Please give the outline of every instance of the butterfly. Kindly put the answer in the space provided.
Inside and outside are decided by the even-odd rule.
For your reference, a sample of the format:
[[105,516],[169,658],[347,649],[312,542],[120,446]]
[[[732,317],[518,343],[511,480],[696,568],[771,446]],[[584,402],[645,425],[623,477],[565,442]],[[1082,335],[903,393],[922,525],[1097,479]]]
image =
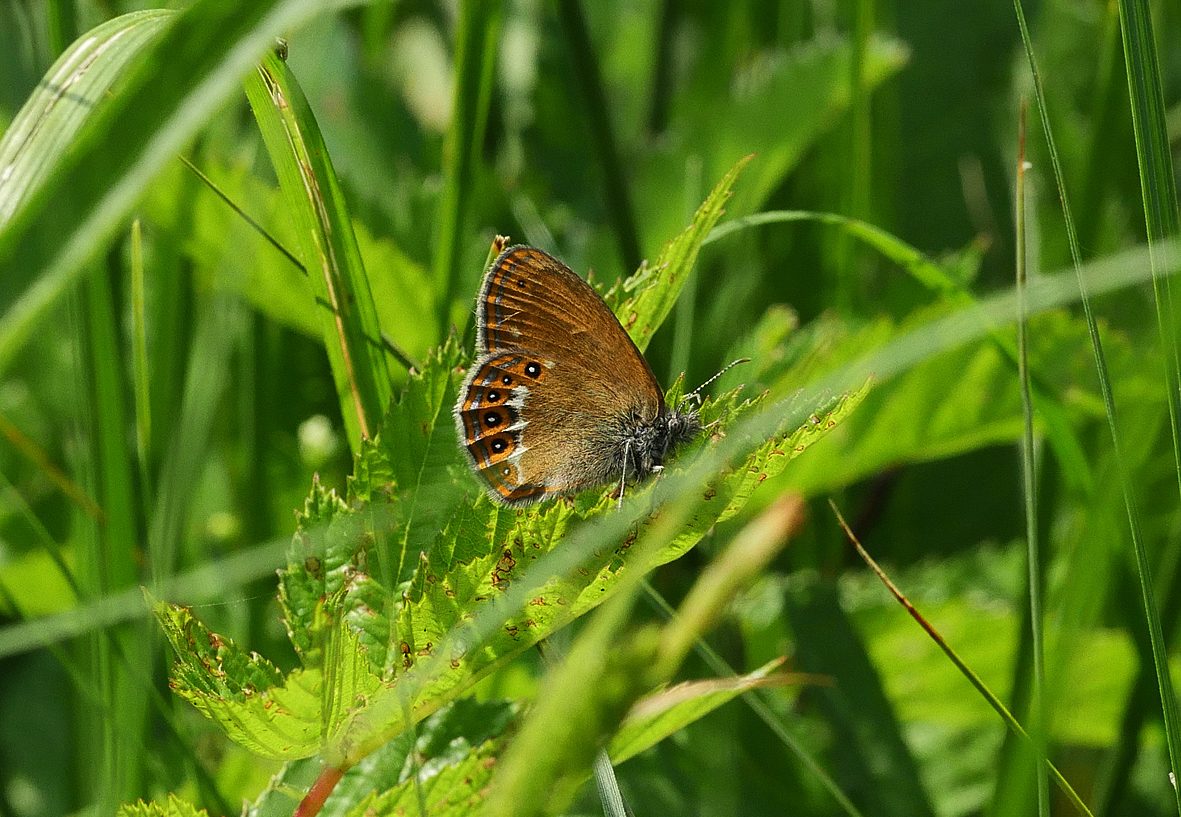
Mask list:
[[657,473],[671,451],[700,432],[701,424],[696,411],[668,407],[651,368],[620,322],[594,289],[559,260],[537,248],[517,244],[502,251],[486,271],[476,303],[476,356],[461,386],[454,412],[458,438],[471,466],[496,502],[521,506],[613,482],[622,484]]

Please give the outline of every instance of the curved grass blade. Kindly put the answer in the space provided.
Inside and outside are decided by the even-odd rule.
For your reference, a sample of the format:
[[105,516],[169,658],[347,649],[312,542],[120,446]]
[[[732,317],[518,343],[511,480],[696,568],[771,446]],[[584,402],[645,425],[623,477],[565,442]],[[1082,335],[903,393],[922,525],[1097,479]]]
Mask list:
[[372,439],[391,396],[390,376],[382,346],[368,339],[382,337],[377,313],[344,198],[317,124],[306,99],[284,62],[271,52],[246,82],[246,91],[278,177],[300,241],[302,260],[320,308],[322,330],[352,451],[359,451],[361,439]]
[[126,14],[102,23],[69,47],[52,66],[11,124],[0,142],[0,225],[6,224],[26,201],[44,183],[60,153],[68,149],[89,121],[92,114],[132,63],[161,33],[176,14],[167,10],[146,10]]

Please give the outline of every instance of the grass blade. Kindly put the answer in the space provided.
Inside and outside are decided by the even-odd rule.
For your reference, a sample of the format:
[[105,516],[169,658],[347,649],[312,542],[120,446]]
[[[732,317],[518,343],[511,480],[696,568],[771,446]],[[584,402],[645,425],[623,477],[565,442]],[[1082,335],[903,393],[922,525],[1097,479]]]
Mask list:
[[[457,22],[456,81],[451,121],[444,149],[444,186],[437,217],[438,229],[433,267],[440,293],[439,308],[439,329],[445,333],[454,316],[452,310],[459,300],[460,274],[460,249],[466,228],[465,220],[479,151],[484,142],[502,14],[500,4],[482,0],[461,3]],[[463,327],[470,310],[464,299],[459,326]]]
[[[247,5],[227,0],[199,0],[136,48],[116,73],[122,90],[94,106],[80,105],[72,112],[75,128],[66,132],[36,127],[40,111],[18,136],[6,136],[5,147],[49,159],[49,163],[29,187],[16,192],[8,179],[0,187],[0,203],[18,199],[0,223],[0,368],[5,368],[38,321],[115,232],[157,171],[180,151],[214,111],[237,91],[239,81],[278,34],[334,7],[311,0],[265,0]],[[63,96],[51,73],[48,83],[54,95]],[[103,52],[97,62],[108,69]]]
[[309,103],[285,63],[272,52],[246,82],[246,90],[301,241],[302,259],[320,309],[323,336],[335,380],[340,407],[353,451],[358,451],[362,439],[372,439],[391,396],[390,376],[382,346],[375,339],[382,337],[376,310],[345,200]]
[[[79,296],[78,349],[83,350],[79,360],[85,373],[80,388],[88,432],[83,479],[94,485],[94,494],[104,512],[102,525],[82,516],[90,530],[82,538],[87,544],[79,565],[79,579],[88,596],[96,598],[140,583],[138,506],[133,485],[137,467],[125,443],[127,424],[126,387],[119,340],[120,332],[115,303],[116,276],[114,262],[105,265],[87,280]],[[138,767],[138,750],[145,733],[147,699],[129,671],[129,666],[148,666],[151,662],[151,643],[141,622],[131,622],[108,633],[93,632],[88,646],[95,661],[89,668],[90,681],[102,700],[101,708],[87,712],[89,731],[102,742],[103,767],[81,766],[99,791],[99,803],[112,809],[141,790],[143,770]],[[129,657],[127,663],[116,660],[119,652]]]
[[[1080,298],[1088,328],[1111,439],[1114,459],[1118,470],[1135,558],[1141,596],[1155,668],[1171,765],[1175,771],[1181,763],[1181,715],[1178,710],[1153,584],[1152,574],[1141,526],[1141,516],[1121,438],[1108,368],[1085,277],[1078,274]],[[1065,180],[1046,107],[1046,99],[1021,0],[1014,0],[1015,11],[1028,62],[1063,214],[1073,264],[1077,272],[1081,268],[1081,251],[1065,185]],[[1154,241],[1150,232],[1148,256],[1154,285],[1159,287],[1168,264],[1159,264],[1158,250],[1164,247],[1163,236]],[[1181,461],[1177,440],[1174,375],[1166,374],[1166,380],[1171,392],[1168,399],[1174,439],[1175,465],[1181,479]],[[1176,351],[1174,344],[1165,343],[1166,358],[1175,359]],[[1174,802],[1181,815],[1181,791],[1174,786]],[[1148,25],[1147,20],[1136,18],[1136,30]],[[1175,221],[1176,202],[1174,197],[1172,209]],[[1147,46],[1141,44],[1139,54]]]
[[[1021,445],[1022,477],[1025,508],[1027,554],[1027,587],[1030,611],[1033,670],[1031,707],[1034,740],[1040,755],[1049,756],[1046,748],[1048,741],[1045,713],[1043,708],[1045,681],[1041,591],[1042,584],[1038,535],[1038,517],[1035,479],[1033,414],[1034,408],[1028,363],[1028,319],[1025,298],[1026,276],[1025,177],[1028,168],[1025,157],[1026,107],[1022,104],[1019,116],[1019,144],[1015,199],[1016,225],[1016,287],[1018,312],[1017,321],[1017,357],[1023,409],[1023,436]],[[1040,763],[1036,772],[1039,817],[1048,817],[1050,813],[1048,781]]]

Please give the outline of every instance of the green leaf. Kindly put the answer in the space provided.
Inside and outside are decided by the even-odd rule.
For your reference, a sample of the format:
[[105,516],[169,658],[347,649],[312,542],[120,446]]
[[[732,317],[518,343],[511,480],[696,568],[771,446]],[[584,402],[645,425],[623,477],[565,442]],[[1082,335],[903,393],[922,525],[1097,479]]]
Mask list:
[[381,682],[369,669],[364,647],[344,622],[339,620],[326,640],[319,665],[307,665],[284,676],[276,667],[255,653],[247,654],[231,640],[208,631],[184,606],[157,604],[154,611],[179,659],[173,668],[171,686],[182,697],[223,728],[228,737],[261,756],[279,759],[293,759],[312,755],[341,730],[358,708],[363,708]]
[[[428,814],[432,817],[464,817],[478,812],[486,799],[488,783],[502,747],[502,740],[489,740],[463,756],[458,762],[440,763],[422,775],[419,781],[409,780],[398,786],[381,793],[372,793],[347,812],[348,817],[381,817],[385,815]],[[425,804],[426,812],[420,812],[420,804]]]

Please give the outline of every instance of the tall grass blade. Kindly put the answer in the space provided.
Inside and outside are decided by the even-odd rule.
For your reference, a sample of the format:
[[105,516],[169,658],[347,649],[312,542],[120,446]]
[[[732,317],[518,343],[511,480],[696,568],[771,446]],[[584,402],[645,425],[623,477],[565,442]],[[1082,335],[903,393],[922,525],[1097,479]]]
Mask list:
[[1026,731],[1001,701],[943,638],[930,622],[919,612],[865,549],[845,520],[837,506],[830,500],[830,505],[841,527],[859,555],[907,612],[925,631],[964,676],[1002,719],[1009,730],[1031,746],[1045,764],[1050,776],[1078,813],[1092,817],[1092,813],[1069,783],[1043,753],[1037,743]]
[[357,453],[362,439],[372,439],[391,397],[391,383],[383,346],[375,339],[382,337],[375,304],[343,194],[314,115],[300,87],[285,64],[276,54],[270,53],[246,82],[246,90],[280,183],[301,244],[302,263],[319,305],[322,331],[351,448]]
[[[1135,558],[1141,596],[1153,656],[1172,770],[1181,769],[1181,715],[1178,710],[1153,584],[1152,574],[1141,526],[1141,513],[1124,452],[1108,367],[1085,278],[1079,275],[1080,298],[1088,328],[1113,449],[1114,460],[1118,470]],[[1046,106],[1046,98],[1021,0],[1014,0],[1015,11],[1032,78],[1040,116],[1061,204],[1072,261],[1077,271],[1082,267],[1081,254],[1075,223],[1072,216],[1063,172]],[[1160,281],[1158,249],[1162,244],[1150,237],[1149,261],[1154,281]],[[1172,407],[1177,395],[1170,394],[1169,401],[1176,450],[1176,414]],[[1177,812],[1181,815],[1181,790],[1173,787]],[[1166,358],[1176,356],[1175,346],[1167,343]],[[1181,479],[1181,461],[1177,461],[1178,474]],[[1176,203],[1174,199],[1173,209],[1175,218]]]
[[[1032,645],[1033,672],[1031,706],[1034,742],[1039,748],[1039,754],[1048,757],[1048,739],[1044,703],[1045,680],[1041,590],[1042,584],[1038,532],[1038,516],[1035,474],[1034,408],[1029,371],[1028,319],[1025,293],[1027,272],[1025,211],[1026,143],[1026,106],[1022,103],[1019,115],[1019,145],[1015,187],[1016,237],[1016,289],[1018,306],[1017,327],[1018,362],[1023,412],[1023,434],[1021,446],[1022,484],[1025,506],[1027,557],[1027,590],[1029,599]],[[1049,817],[1050,810],[1048,781],[1040,762],[1036,771],[1039,817]]]

